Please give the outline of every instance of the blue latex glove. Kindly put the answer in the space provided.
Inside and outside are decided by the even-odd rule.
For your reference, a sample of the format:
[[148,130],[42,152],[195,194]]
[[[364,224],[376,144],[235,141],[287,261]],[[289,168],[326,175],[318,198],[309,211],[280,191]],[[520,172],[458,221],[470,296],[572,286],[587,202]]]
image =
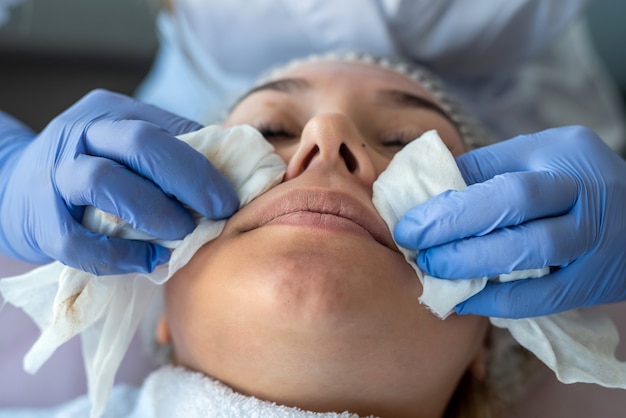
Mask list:
[[40,263],[58,260],[67,265],[100,275],[139,271],[148,272],[169,259],[169,250],[151,243],[111,238],[88,231],[80,225],[85,206],[92,205],[126,220],[136,228],[162,239],[180,239],[194,229],[193,219],[183,204],[205,216],[216,219],[230,216],[238,207],[238,197],[226,179],[200,153],[172,136],[199,129],[200,125],[151,106],[140,103],[128,97],[102,90],[96,90],[87,95],[55,119],[38,135],[5,114],[0,113],[0,252],[28,262]]
[[490,277],[515,270],[552,266],[558,268],[543,278],[506,283],[489,283],[484,290],[456,307],[457,313],[516,318],[544,315],[585,306],[626,300],[626,162],[604,144],[596,134],[584,127],[563,127],[519,137],[465,154],[456,160],[469,187],[461,191],[448,191],[409,211],[395,228],[394,235],[400,245],[420,250],[417,260],[420,267],[434,277],[457,278]]

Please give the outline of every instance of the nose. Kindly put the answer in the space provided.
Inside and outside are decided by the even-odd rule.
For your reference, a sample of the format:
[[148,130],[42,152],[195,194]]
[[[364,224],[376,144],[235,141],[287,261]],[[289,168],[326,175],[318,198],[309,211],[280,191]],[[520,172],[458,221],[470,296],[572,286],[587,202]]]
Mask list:
[[321,167],[328,171],[335,170],[341,173],[355,176],[359,181],[368,186],[372,185],[376,178],[376,169],[366,150],[366,145],[361,135],[352,121],[348,116],[338,113],[324,113],[311,118],[304,127],[302,131],[299,147],[289,162],[285,178],[287,180],[294,178],[308,170]]

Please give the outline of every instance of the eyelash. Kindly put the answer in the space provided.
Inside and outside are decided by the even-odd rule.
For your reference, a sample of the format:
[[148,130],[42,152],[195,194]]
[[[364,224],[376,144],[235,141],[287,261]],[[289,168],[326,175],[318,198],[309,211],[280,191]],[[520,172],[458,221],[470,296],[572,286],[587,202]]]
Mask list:
[[385,147],[396,147],[403,148],[422,134],[422,132],[417,133],[403,132],[395,133],[389,139],[385,139],[381,140],[381,144]]
[[[264,137],[266,140],[270,141],[282,139],[290,139],[299,138],[299,134],[286,128],[282,124],[273,122],[264,122],[259,124],[256,128]],[[399,132],[392,135],[391,134],[389,139],[381,139],[380,143],[384,147],[397,147],[402,149],[416,138],[420,136],[423,132],[416,133],[410,132]]]
[[386,147],[398,147],[402,148],[406,146],[411,141],[406,141],[402,139],[396,139],[394,140],[390,140],[382,142],[382,145]]
[[272,123],[261,123],[255,128],[269,141],[279,139],[291,139],[299,137],[299,135],[289,130],[280,124]]

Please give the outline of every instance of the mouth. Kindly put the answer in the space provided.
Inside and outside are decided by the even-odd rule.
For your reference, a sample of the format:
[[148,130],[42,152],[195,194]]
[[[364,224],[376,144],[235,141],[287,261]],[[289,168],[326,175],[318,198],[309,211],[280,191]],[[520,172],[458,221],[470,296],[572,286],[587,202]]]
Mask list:
[[242,232],[246,232],[267,225],[293,225],[310,227],[365,236],[394,251],[398,250],[385,223],[375,211],[348,194],[334,190],[313,188],[315,189],[306,189],[292,190],[279,195],[266,202],[255,211],[254,222],[250,225],[244,228]]

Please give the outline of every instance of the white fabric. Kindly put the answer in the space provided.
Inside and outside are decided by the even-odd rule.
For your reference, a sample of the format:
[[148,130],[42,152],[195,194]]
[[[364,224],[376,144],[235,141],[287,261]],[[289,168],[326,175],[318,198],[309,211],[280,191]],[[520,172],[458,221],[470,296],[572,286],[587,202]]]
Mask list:
[[[502,4],[481,4],[481,8],[462,0],[383,0],[330,2],[317,0],[302,0],[295,2],[276,0],[251,1],[235,0],[227,2],[187,0],[175,0],[172,14],[163,13],[159,16],[158,25],[162,48],[152,74],[139,93],[140,97],[193,118],[200,118],[208,114],[214,116],[221,99],[239,93],[253,82],[260,73],[272,67],[309,54],[330,51],[362,50],[380,55],[405,56],[433,68],[439,75],[460,76],[492,76],[517,67],[549,45],[580,12],[586,0],[558,0],[551,2],[536,0],[512,0]],[[224,34],[228,34],[228,42],[224,42]]]
[[[9,407],[47,407],[60,404],[87,392],[87,384],[83,362],[76,360],[82,358],[80,339],[74,338],[59,348],[45,365],[34,376],[24,371],[22,359],[40,335],[40,330],[29,316],[19,309],[5,303],[0,296],[0,357],[0,410]],[[157,363],[148,353],[138,334],[132,342],[116,376],[116,383],[124,383],[138,387],[148,374],[155,369]],[[39,266],[21,262],[0,256],[0,278],[10,277],[25,273]]]
[[[601,307],[595,307],[570,311],[542,317],[519,319],[490,318],[491,323],[500,328],[507,328],[519,343],[534,354],[556,373],[559,380],[565,383],[581,382],[594,383],[607,387],[626,389],[626,365],[615,358],[615,351],[619,342],[619,335],[611,319]],[[435,131],[429,131],[397,153],[387,169],[380,176],[374,185],[373,202],[391,230],[408,210],[427,199],[448,189],[460,189],[464,187],[463,179],[452,155]],[[440,280],[423,274],[415,263],[416,251],[401,248],[408,262],[416,271],[422,282],[424,290],[419,300],[440,317],[445,317],[451,313],[454,306],[482,290],[488,281],[486,277],[469,280]],[[503,281],[536,277],[546,274],[547,270],[515,272],[497,279]]]
[[[165,366],[151,374],[139,390],[128,386],[118,386],[113,390],[103,418],[234,418],[358,418],[358,415],[347,412],[339,413],[318,413],[280,405],[240,394],[216,380],[199,373],[180,368]],[[45,410],[0,410],[0,418],[83,418],[89,415],[90,408],[89,401],[85,396],[61,406]]]
[[[396,154],[389,166],[379,177],[373,187],[373,203],[391,231],[399,221],[410,209],[447,190],[460,190],[467,187],[452,155],[438,135],[436,131],[429,131],[405,147],[408,151]],[[415,262],[417,251],[399,247],[406,260],[415,270],[423,285],[423,291],[419,301],[428,306],[431,311],[440,318],[445,318],[452,313],[457,304],[481,291],[485,286],[489,278],[484,277],[467,280],[440,280],[423,273]],[[503,281],[540,277],[548,273],[548,268],[543,269],[518,271],[502,275],[491,280]]]
[[[162,284],[184,265],[200,247],[220,234],[226,221],[214,221],[197,216],[197,225],[193,232],[178,242],[154,241],[174,249],[167,267],[157,268],[152,274],[130,274],[100,277],[54,262],[25,274],[0,281],[0,292],[6,301],[24,310],[36,323],[43,332],[24,359],[24,369],[34,374],[57,348],[77,334],[81,334],[84,360],[87,374],[90,396],[94,406],[92,416],[99,416],[106,402],[118,368],[143,315]],[[198,131],[178,137],[204,154],[226,177],[237,192],[242,205],[249,203],[252,199],[281,181],[285,170],[285,163],[273,151],[273,147],[253,128],[246,126],[223,129],[218,126],[209,126]],[[92,208],[85,212],[84,223],[93,230],[113,236],[135,239],[152,239],[146,235],[135,230],[120,219]]]
[[494,77],[476,84],[470,80],[450,80],[450,89],[456,92],[469,109],[499,138],[508,138],[514,135],[531,133],[551,127],[569,125],[582,125],[590,127],[616,152],[626,156],[626,125],[624,119],[626,112],[619,96],[619,88],[607,74],[599,57],[592,47],[586,22],[580,21],[572,25],[554,45],[540,54],[533,60],[507,75]]
[[4,25],[9,19],[10,15],[10,13],[9,9],[18,5],[24,1],[22,0],[0,0],[0,26]]
[[178,0],[173,2],[174,13],[163,13],[157,18],[161,47],[151,73],[137,93],[138,97],[179,114],[211,124],[222,115],[224,100],[233,99],[251,86],[261,73],[296,58],[333,51],[363,51],[386,56],[400,56],[426,66],[444,79],[453,93],[501,139],[565,124],[584,124],[596,131],[617,151],[623,150],[626,139],[626,129],[614,85],[605,73],[582,25],[570,25],[581,17],[587,0],[511,0],[504,2],[481,2],[480,7],[464,0],[349,0],[337,2],[314,0],[212,1]]

